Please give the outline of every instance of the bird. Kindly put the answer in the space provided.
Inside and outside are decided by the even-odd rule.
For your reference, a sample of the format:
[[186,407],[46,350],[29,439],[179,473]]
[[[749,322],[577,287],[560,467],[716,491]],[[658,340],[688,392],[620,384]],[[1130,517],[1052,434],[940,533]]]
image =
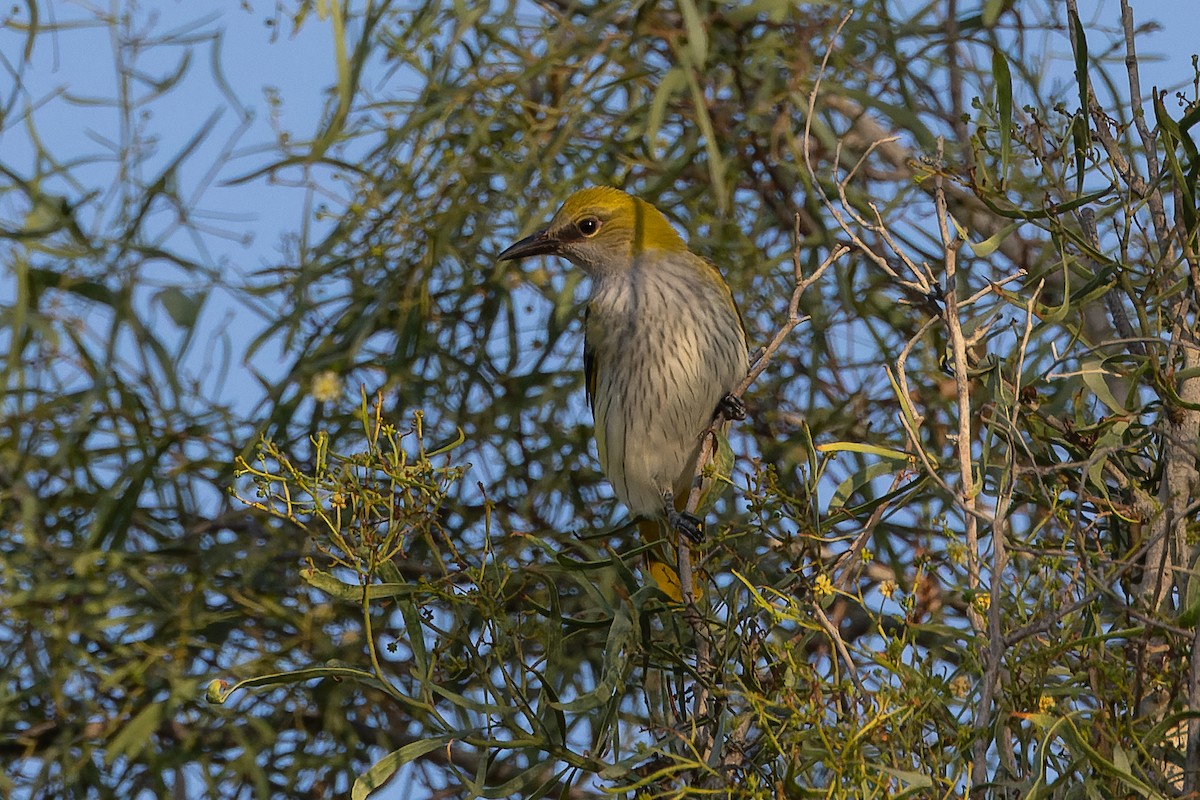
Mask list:
[[[512,244],[498,255],[499,261],[557,255],[579,268],[591,279],[584,324],[585,387],[593,416],[600,465],[617,498],[629,509],[644,542],[655,544],[647,551],[648,569],[660,589],[677,602],[683,595],[670,544],[678,533],[696,543],[704,538],[701,519],[685,511],[704,437],[716,419],[717,447],[729,448],[723,435],[731,419],[744,419],[746,406],[733,392],[749,369],[745,329],[731,290],[714,264],[691,251],[665,215],[649,202],[618,189],[600,186],[580,189],[568,197],[546,227]],[[715,501],[714,478],[704,477],[701,511]],[[733,454],[720,452],[715,461],[729,471]]]

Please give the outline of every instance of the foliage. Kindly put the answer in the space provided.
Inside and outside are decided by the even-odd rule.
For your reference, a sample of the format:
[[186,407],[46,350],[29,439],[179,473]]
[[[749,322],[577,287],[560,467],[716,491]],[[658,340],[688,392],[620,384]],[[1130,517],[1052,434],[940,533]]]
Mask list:
[[[1200,370],[1195,87],[1141,104],[1134,19],[1081,20],[1073,4],[718,4],[295,5],[294,29],[327,26],[339,43],[335,85],[320,129],[306,139],[279,135],[270,164],[237,175],[234,186],[296,180],[326,199],[297,223],[278,264],[233,289],[270,313],[244,357],[286,349],[287,375],[261,374],[265,402],[245,412],[221,403],[194,364],[208,335],[202,302],[237,277],[159,234],[153,208],[203,239],[178,180],[195,147],[147,179],[145,130],[129,124],[112,186],[93,188],[82,168],[42,150],[32,169],[4,163],[4,260],[13,266],[0,475],[4,602],[0,744],[18,762],[5,791],[57,795],[185,791],[224,796],[364,796],[387,781],[468,796],[996,796],[1173,796],[1195,791],[1200,774],[1195,583]],[[578,374],[580,278],[549,263],[517,275],[493,257],[583,182],[623,185],[654,201],[729,278],[756,346],[784,327],[797,281],[832,263],[798,298],[805,320],[771,355],[732,443],[745,459],[696,559],[704,598],[682,610],[642,581],[639,546],[596,468]],[[122,61],[142,93],[123,93],[113,107],[128,120],[182,81],[155,80]],[[1072,53],[1075,82],[1050,90],[1042,42]],[[131,54],[137,15],[108,23]],[[189,52],[200,39],[183,35],[154,45]],[[53,27],[30,19],[27,40],[37,46]],[[3,129],[26,110],[9,100]]]

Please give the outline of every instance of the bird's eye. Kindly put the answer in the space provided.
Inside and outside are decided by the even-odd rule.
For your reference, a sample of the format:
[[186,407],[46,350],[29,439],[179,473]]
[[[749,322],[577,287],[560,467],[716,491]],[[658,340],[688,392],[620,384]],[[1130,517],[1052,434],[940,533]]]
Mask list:
[[594,236],[599,230],[601,226],[600,221],[594,217],[585,217],[577,223],[578,229],[583,236],[588,237]]

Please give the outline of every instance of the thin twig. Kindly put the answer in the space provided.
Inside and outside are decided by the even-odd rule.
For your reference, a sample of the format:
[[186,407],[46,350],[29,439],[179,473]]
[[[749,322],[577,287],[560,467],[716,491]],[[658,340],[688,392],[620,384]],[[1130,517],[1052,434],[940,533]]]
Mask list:
[[[1130,90],[1131,107],[1135,125],[1143,146],[1142,151],[1147,165],[1147,182],[1152,186],[1158,186],[1160,175],[1160,169],[1157,150],[1157,137],[1149,128],[1145,119],[1135,39],[1135,28],[1132,9],[1128,0],[1121,0],[1121,18],[1126,54],[1125,61]],[[1149,199],[1152,217],[1155,223],[1156,234],[1161,242],[1164,238],[1166,233],[1165,223],[1166,217],[1162,202],[1161,194],[1156,188]]]
[[[1016,455],[1012,447],[1007,447],[1005,453],[1007,479],[1004,488],[998,495],[991,528],[992,554],[990,581],[990,601],[988,609],[986,656],[983,660],[984,672],[974,729],[981,734],[991,726],[993,700],[1001,676],[1004,654],[1009,642],[1002,632],[1001,605],[1007,561],[1007,537],[1009,526],[1009,511],[1017,482]],[[1021,382],[1025,359],[1033,329],[1037,302],[1045,282],[1040,280],[1025,306],[1025,323],[1018,351],[1018,356],[1012,388],[1012,402],[1009,415],[1009,424],[1016,430],[1020,404]],[[983,775],[975,770],[980,768],[979,756],[980,748],[976,747],[976,760],[972,768],[972,781],[977,787],[983,780]],[[978,740],[986,744],[988,737],[980,735]]]
[[[890,507],[889,503],[880,502],[875,508],[870,516],[847,550],[840,555],[830,570],[836,575],[832,585],[837,589],[846,590],[850,582],[853,567],[862,551],[867,541],[874,532],[886,512]],[[898,471],[895,476],[888,493],[896,491],[906,480],[906,471]]]
[[773,337],[741,383],[730,393],[734,396],[740,398],[754,381],[762,374],[772,357],[795,328],[808,318],[799,314],[799,303],[806,290],[823,276],[824,272],[851,249],[845,245],[837,245],[829,254],[811,276],[804,278],[801,269],[798,251],[793,258],[796,272],[797,282],[789,303],[787,320]]
[[[976,515],[976,496],[971,447],[974,438],[970,403],[971,391],[968,380],[967,343],[962,330],[958,301],[957,253],[964,241],[956,233],[952,236],[949,230],[949,216],[942,184],[942,176],[939,170],[934,176],[935,186],[935,203],[939,232],[943,249],[946,286],[943,319],[949,334],[955,384],[958,416],[957,447],[961,485],[959,504],[965,511],[968,579],[969,589],[979,589],[978,525]],[[976,611],[968,610],[968,616],[977,632],[983,630],[983,621]],[[943,156],[943,141],[938,139],[938,159]]]
[[[939,319],[930,317],[908,341],[899,355],[894,369],[884,364],[884,369],[891,382],[898,386],[897,401],[904,406],[897,418],[903,428],[917,458],[925,469],[927,476],[950,497],[956,493],[941,475],[938,466],[934,464],[926,450],[917,429],[914,425],[920,426],[925,418],[912,410],[911,420],[906,403],[913,394],[907,379],[906,366],[907,359],[915,345]],[[991,524],[992,516],[983,509],[975,508],[963,510],[986,524]]]
[[[1120,336],[1127,340],[1133,340],[1136,335],[1129,321],[1125,308],[1116,292],[1107,290],[1104,294],[1104,301],[1114,327]],[[1092,248],[1097,251],[1101,251],[1101,247],[1094,210],[1090,208],[1085,208],[1080,210],[1080,219],[1084,237]],[[1139,344],[1132,348],[1134,353],[1141,355],[1146,355],[1144,346]],[[1099,272],[1099,265],[1092,261],[1092,267],[1093,271]]]
[[[800,156],[810,179],[809,184],[826,210],[850,240],[856,250],[905,288],[923,295],[930,293],[932,286],[916,265],[912,264],[899,249],[894,247],[885,226],[880,221],[875,225],[869,224],[857,214],[845,193],[848,177],[836,182],[840,204],[853,219],[855,225],[879,234],[905,263],[917,280],[912,281],[902,278],[885,259],[864,242],[855,228],[824,191],[813,166],[811,128],[824,75],[833,51],[832,45],[826,51],[809,96]],[[892,136],[882,138],[869,144],[859,162],[849,171],[851,175],[858,169],[858,165],[874,151],[896,141],[899,137]],[[836,40],[854,12],[849,12],[843,16],[832,37]],[[841,142],[835,147],[834,170],[838,169],[841,162]],[[878,209],[872,206],[873,211],[879,221]]]
[[845,666],[852,681],[862,697],[867,698],[869,694],[860,679],[853,661],[840,635],[821,607],[814,602],[812,606],[815,619],[825,632]]

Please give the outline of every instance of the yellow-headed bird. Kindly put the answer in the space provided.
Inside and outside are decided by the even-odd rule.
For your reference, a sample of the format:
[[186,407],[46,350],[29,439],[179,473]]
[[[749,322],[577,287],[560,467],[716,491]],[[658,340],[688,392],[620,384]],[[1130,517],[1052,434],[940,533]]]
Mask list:
[[[592,280],[585,327],[586,388],[593,413],[600,463],[617,496],[633,513],[645,541],[662,541],[664,526],[697,541],[702,537],[699,519],[684,512],[704,434],[720,405],[728,418],[744,417],[744,406],[729,394],[748,372],[747,344],[742,323],[729,288],[714,265],[691,251],[664,215],[649,203],[613,188],[587,188],[572,194],[546,228],[510,246],[499,257],[503,260],[542,255],[559,255],[585,271]],[[661,588],[678,600],[681,594],[670,554],[661,545],[650,561],[650,571]],[[721,454],[726,465],[733,463],[728,454]]]

